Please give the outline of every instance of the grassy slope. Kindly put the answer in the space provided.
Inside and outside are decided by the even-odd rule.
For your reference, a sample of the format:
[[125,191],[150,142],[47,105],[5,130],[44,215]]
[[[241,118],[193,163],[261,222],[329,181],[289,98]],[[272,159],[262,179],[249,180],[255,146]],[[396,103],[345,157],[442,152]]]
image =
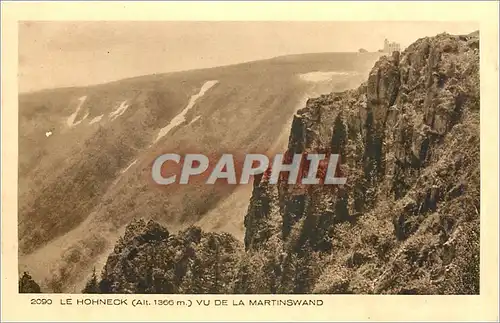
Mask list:
[[344,186],[288,185],[282,180],[278,185],[270,185],[265,177],[255,183],[245,222],[245,246],[226,233],[205,233],[194,227],[173,235],[155,221],[132,221],[107,258],[98,290],[105,293],[208,293],[301,294],[317,293],[336,294],[479,294],[480,162],[480,135],[479,38],[477,34],[458,36],[440,34],[435,37],[419,39],[403,52],[382,58],[374,65],[366,83],[353,90],[325,95],[309,100],[305,108],[297,112],[291,128],[288,149],[295,152],[327,151],[340,154],[342,162],[340,169],[349,179]]
[[[154,187],[150,180],[150,165],[154,158],[165,152],[194,152],[210,154],[256,152],[267,152],[279,138],[303,97],[310,94],[355,86],[364,76],[340,77],[324,84],[309,84],[298,79],[297,74],[315,71],[366,71],[378,54],[338,54],[297,55],[218,68],[140,77],[91,87],[50,90],[20,96],[19,121],[20,127],[19,150],[19,227],[21,267],[37,268],[33,275],[37,281],[48,280],[43,284],[54,290],[65,290],[79,275],[89,272],[89,268],[107,251],[123,228],[132,218],[146,214],[171,228],[195,222],[231,194],[234,187],[216,185],[212,187],[194,185],[163,188]],[[200,117],[194,124],[179,126],[156,144],[149,148],[159,130],[185,107],[191,95],[196,94],[203,83],[209,80],[220,81],[203,96],[186,116],[187,121]],[[76,117],[76,122],[88,113],[87,119],[72,129],[65,125],[66,120],[76,109],[79,97],[85,95],[87,99]],[[114,121],[108,119],[109,113],[117,108],[126,99],[131,106]],[[89,120],[104,113],[101,123],[89,125]],[[217,221],[234,218],[231,214],[217,213]],[[124,174],[120,172],[137,158],[137,163]],[[48,129],[54,133],[48,139],[44,135]]]

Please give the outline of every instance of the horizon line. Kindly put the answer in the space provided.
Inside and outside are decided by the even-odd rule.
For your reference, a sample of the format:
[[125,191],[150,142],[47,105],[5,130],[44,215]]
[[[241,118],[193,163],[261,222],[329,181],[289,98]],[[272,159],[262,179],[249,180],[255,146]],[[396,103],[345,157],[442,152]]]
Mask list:
[[[368,51],[362,53],[358,51],[340,52],[308,52],[288,54],[253,60],[245,61],[223,65],[179,70],[174,70],[166,72],[161,72],[149,74],[142,74],[123,78],[110,81],[106,81],[97,83],[93,83],[85,85],[64,86],[44,88],[26,91],[18,91],[18,96],[23,95],[37,94],[47,92],[61,90],[78,89],[83,88],[94,87],[132,80],[144,77],[155,76],[164,76],[179,73],[200,71],[221,68],[230,67],[252,63],[261,62],[282,58],[294,56],[326,54],[359,54],[363,55],[376,54],[383,54],[385,53],[377,51]],[[19,87],[19,81],[18,83],[18,89]]]

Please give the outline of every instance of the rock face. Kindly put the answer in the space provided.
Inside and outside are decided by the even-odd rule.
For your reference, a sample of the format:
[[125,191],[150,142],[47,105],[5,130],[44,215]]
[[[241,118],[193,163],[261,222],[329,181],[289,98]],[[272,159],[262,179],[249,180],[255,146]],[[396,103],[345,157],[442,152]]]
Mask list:
[[19,293],[41,293],[41,290],[39,285],[34,281],[29,273],[25,272],[24,272],[21,278],[19,279],[18,286]]
[[442,34],[435,37],[420,39],[402,53],[395,52],[391,57],[383,57],[375,64],[366,83],[354,90],[332,94],[309,100],[306,107],[298,112],[292,127],[288,151],[295,153],[327,153],[340,154],[340,170],[347,179],[346,185],[337,187],[315,186],[300,188],[282,183],[276,187],[261,181],[256,187],[246,219],[245,245],[248,252],[262,254],[267,264],[274,265],[276,275],[263,275],[269,284],[250,292],[311,293],[479,293],[479,211],[480,207],[479,144],[479,58],[477,35],[459,36]]
[[245,220],[246,233],[244,247],[228,235],[203,233],[195,227],[171,237],[167,230],[153,223],[138,222],[131,225],[106,264],[101,283],[102,292],[211,293],[314,293],[479,294],[480,142],[479,119],[479,38],[477,34],[462,36],[440,34],[435,37],[419,39],[403,52],[383,57],[374,66],[365,83],[356,89],[308,100],[306,107],[298,112],[292,124],[287,153],[320,153],[341,155],[338,172],[348,179],[346,185],[288,185],[281,179],[276,186],[269,184],[265,176],[254,181],[253,194]]
[[203,233],[199,228],[192,227],[176,235],[170,235],[167,229],[153,221],[146,222],[141,219],[129,223],[124,236],[117,244],[113,252],[109,257],[103,271],[99,287],[101,293],[174,293],[197,294],[201,293],[218,294],[230,292],[229,286],[241,252],[235,239],[230,234]]

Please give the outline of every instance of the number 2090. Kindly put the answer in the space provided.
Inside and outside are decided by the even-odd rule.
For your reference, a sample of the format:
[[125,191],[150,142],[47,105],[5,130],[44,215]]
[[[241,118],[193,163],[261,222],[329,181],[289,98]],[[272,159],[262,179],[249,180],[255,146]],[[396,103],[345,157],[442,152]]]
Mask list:
[[45,299],[40,298],[36,299],[30,299],[31,305],[48,305],[52,304],[52,300],[50,299]]

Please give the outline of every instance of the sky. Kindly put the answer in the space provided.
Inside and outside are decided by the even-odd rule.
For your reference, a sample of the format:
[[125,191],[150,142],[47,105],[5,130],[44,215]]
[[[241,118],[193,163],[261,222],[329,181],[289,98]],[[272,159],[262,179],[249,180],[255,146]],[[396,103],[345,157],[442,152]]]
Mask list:
[[324,52],[357,52],[361,47],[373,52],[383,47],[384,38],[397,42],[404,48],[419,38],[445,32],[453,34],[467,34],[480,28],[476,23],[452,22],[139,22],[112,21],[90,22],[55,22],[20,22],[19,27],[19,92],[28,92],[51,88],[97,84],[136,76],[219,66],[292,54]]

